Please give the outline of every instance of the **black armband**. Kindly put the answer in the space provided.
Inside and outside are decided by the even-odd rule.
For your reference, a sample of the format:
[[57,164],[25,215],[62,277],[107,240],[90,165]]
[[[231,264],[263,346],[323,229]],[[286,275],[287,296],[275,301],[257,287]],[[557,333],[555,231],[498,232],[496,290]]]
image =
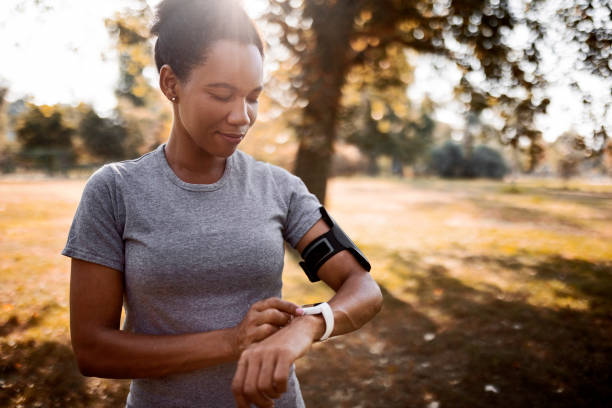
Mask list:
[[303,250],[302,255],[303,261],[299,263],[311,282],[315,282],[319,281],[318,272],[319,268],[330,258],[337,253],[347,249],[368,273],[371,269],[371,265],[360,250],[346,234],[342,230],[328,214],[324,207],[320,207],[322,218],[330,228],[330,231],[316,238]]

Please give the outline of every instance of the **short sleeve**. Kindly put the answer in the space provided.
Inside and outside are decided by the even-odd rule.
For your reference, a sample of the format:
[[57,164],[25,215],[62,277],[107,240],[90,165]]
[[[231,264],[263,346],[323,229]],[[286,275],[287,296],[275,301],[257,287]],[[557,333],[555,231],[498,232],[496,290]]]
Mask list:
[[289,188],[288,195],[288,210],[283,234],[285,239],[291,246],[295,248],[297,244],[306,233],[321,217],[319,209],[322,206],[316,196],[309,192],[307,188],[301,179],[289,173],[287,187]]
[[123,240],[124,212],[120,211],[113,171],[110,166],[104,166],[93,174],[86,184],[78,207],[72,223],[66,245],[61,254],[66,256],[102,265],[122,272],[124,268],[124,244]]

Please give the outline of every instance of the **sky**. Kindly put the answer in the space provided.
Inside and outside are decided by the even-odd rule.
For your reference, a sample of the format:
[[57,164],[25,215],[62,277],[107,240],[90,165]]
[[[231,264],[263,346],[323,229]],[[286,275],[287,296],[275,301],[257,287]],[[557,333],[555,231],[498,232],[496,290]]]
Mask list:
[[[0,0],[0,54],[3,62],[0,66],[0,83],[9,86],[8,100],[14,100],[26,95],[32,95],[35,103],[44,104],[64,103],[75,104],[81,101],[92,104],[99,112],[106,113],[114,108],[116,101],[113,91],[118,79],[118,69],[117,56],[104,22],[106,18],[112,17],[115,12],[137,4],[135,0],[108,0],[100,1],[78,0]],[[261,9],[262,2],[248,0],[246,10],[252,14],[257,14]],[[146,0],[150,7],[155,7],[161,0]],[[153,82],[157,80],[155,70],[151,69],[149,76]]]
[[[136,4],[135,0],[114,0],[94,1],[72,0],[0,0],[0,53],[3,62],[0,66],[0,85],[9,86],[9,102],[29,94],[37,104],[49,104],[62,103],[75,104],[82,101],[91,104],[102,114],[110,113],[116,103],[114,90],[118,77],[117,57],[110,37],[104,25],[104,20],[123,8]],[[577,102],[578,95],[569,87],[566,73],[569,68],[562,65],[571,58],[559,58],[559,54],[572,53],[571,49],[560,47],[546,55],[554,81],[549,90],[552,100],[547,116],[540,118],[538,122],[546,140],[554,140],[557,136],[571,127],[588,132],[589,124]],[[456,127],[462,127],[465,121],[453,106],[452,90],[459,77],[452,67],[438,71],[432,69],[432,58],[418,57],[413,62],[415,66],[415,81],[408,91],[410,97],[417,102],[426,95],[446,106],[437,112],[437,118]],[[610,97],[608,86],[588,76],[579,77],[582,84],[591,90],[596,100],[604,100]],[[246,11],[255,18],[265,9],[265,0],[249,0],[244,2]],[[152,82],[157,82],[156,72],[152,67],[147,75]],[[161,0],[146,0],[153,8]],[[516,38],[520,43],[520,32]]]

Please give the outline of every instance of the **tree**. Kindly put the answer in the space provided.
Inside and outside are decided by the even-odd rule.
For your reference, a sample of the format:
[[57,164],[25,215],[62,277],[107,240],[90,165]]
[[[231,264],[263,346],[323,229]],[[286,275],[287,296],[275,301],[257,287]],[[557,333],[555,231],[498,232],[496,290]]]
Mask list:
[[8,88],[1,86],[0,87],[0,146],[3,146],[2,145],[5,140],[5,130],[6,132],[5,118],[4,107],[5,97],[8,91]]
[[28,104],[28,109],[20,119],[16,129],[17,139],[21,146],[21,155],[25,160],[52,173],[60,170],[65,171],[75,161],[75,155],[73,151],[72,138],[75,132],[73,128],[67,125],[64,120],[62,107],[58,105],[53,106]]
[[84,115],[79,125],[78,131],[86,149],[92,155],[106,161],[119,160],[134,157],[137,153],[131,150],[129,145],[127,145],[128,133],[125,127],[108,118],[99,117],[93,109],[89,109]]
[[502,179],[508,172],[508,168],[501,154],[497,151],[489,147],[482,145],[475,147],[469,156],[466,155],[458,144],[448,141],[443,145],[432,150],[429,160],[428,166],[430,171],[444,178],[483,178]]
[[139,8],[122,10],[104,22],[110,34],[115,38],[117,50],[119,54],[119,81],[115,93],[120,98],[128,98],[134,106],[145,106],[149,100],[153,98],[154,90],[143,75],[145,68],[153,66],[153,62],[151,48],[148,40],[149,36],[147,24],[151,18],[150,9],[146,3],[141,0]]
[[[443,55],[455,62],[464,73],[466,92],[482,96],[485,104],[493,103],[514,105],[519,108],[545,109],[547,103],[535,97],[531,90],[545,81],[534,68],[539,63],[539,49],[535,46],[537,39],[543,38],[545,29],[534,13],[515,13],[508,0],[397,1],[393,0],[305,0],[301,2],[271,0],[271,10],[266,17],[270,23],[278,25],[282,30],[281,42],[293,55],[291,86],[297,101],[304,106],[300,121],[294,125],[300,141],[295,170],[321,201],[325,199],[326,181],[329,174],[333,143],[336,138],[342,91],[347,75],[354,66],[376,66],[393,64],[395,60],[387,57],[390,47],[399,46],[419,52]],[[525,26],[534,36],[533,45],[521,50],[513,49],[507,42],[508,33],[518,26]],[[538,133],[509,128],[504,133],[511,145],[516,145],[521,136],[537,142]],[[606,39],[587,45],[594,58],[585,60],[585,64],[600,64],[604,49],[597,48],[600,43],[609,44]],[[470,92],[476,88],[469,74],[477,72],[495,87]],[[526,95],[517,99],[509,90],[520,86]],[[566,20],[567,26],[576,33],[578,25]],[[580,2],[599,6],[599,0],[584,0]],[[535,0],[525,7],[532,8],[545,0]],[[610,35],[599,30],[596,39]],[[525,122],[517,120],[515,123],[529,130]],[[532,143],[533,152],[537,154],[537,143]],[[532,114],[523,116],[528,120],[533,118]],[[499,96],[490,100],[487,95]]]
[[432,136],[434,124],[429,112],[411,112],[404,104],[392,105],[386,104],[379,99],[367,100],[361,105],[348,110],[348,117],[342,119],[343,127],[340,132],[347,141],[357,146],[369,159],[368,173],[375,176],[379,172],[377,161],[379,156],[389,156],[392,160],[392,173],[402,176],[402,165],[414,163],[419,156],[425,151],[432,141]]
[[509,169],[502,156],[499,152],[487,146],[482,145],[476,147],[473,151],[470,157],[466,158],[465,177],[501,179],[508,173]]
[[445,178],[457,178],[462,177],[464,173],[465,161],[461,147],[455,143],[448,141],[444,145],[433,150],[431,153],[429,161],[429,169],[434,173]]
[[105,22],[109,33],[114,38],[119,57],[119,81],[115,92],[117,99],[116,117],[127,131],[127,139],[122,143],[126,153],[133,156],[156,147],[163,140],[168,136],[171,119],[171,114],[167,106],[167,102],[161,95],[149,82],[145,75],[145,70],[154,68],[152,49],[149,39],[149,23],[151,19],[151,11],[145,0],[139,0],[137,7],[119,12]]

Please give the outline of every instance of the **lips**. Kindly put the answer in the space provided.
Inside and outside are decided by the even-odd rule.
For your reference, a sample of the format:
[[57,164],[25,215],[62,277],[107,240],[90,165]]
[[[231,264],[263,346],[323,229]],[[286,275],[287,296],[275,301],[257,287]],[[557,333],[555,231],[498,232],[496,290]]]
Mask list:
[[236,144],[240,142],[243,139],[244,135],[243,133],[221,132],[217,132],[219,135],[231,143],[235,143]]

